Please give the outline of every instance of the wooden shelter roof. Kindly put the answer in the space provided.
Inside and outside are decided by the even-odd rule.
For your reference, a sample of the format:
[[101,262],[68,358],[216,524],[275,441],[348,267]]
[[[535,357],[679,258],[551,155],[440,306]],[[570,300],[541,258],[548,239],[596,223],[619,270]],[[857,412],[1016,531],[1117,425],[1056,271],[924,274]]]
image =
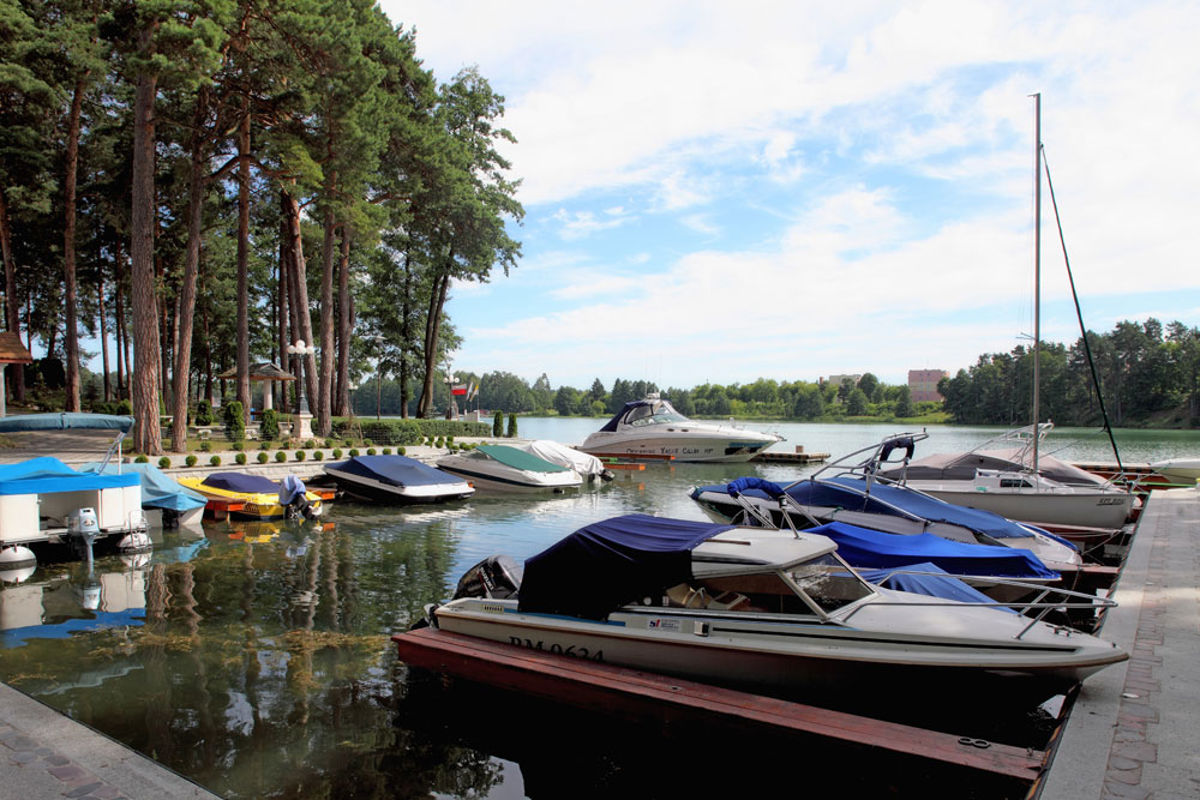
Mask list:
[[[276,380],[281,381],[296,380],[295,376],[281,368],[273,362],[260,362],[249,365],[249,380]],[[237,379],[237,370],[236,366],[221,373],[216,377],[220,379]]]
[[0,332],[0,363],[12,363],[27,364],[32,363],[33,359],[30,352],[23,344],[17,332]]

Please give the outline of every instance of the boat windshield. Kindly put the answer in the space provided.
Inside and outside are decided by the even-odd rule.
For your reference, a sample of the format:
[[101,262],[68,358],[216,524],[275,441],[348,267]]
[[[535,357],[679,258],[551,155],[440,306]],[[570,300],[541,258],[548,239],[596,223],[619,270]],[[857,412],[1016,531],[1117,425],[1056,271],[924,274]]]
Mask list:
[[651,425],[671,423],[688,422],[688,418],[678,413],[668,403],[661,403],[653,406],[645,405],[632,409],[625,420],[626,424],[636,427]]
[[873,594],[872,588],[833,554],[828,554],[783,571],[772,571],[733,576],[713,577],[678,585],[667,590],[663,605],[738,611],[814,615],[818,609],[822,614],[830,614]]
[[825,613],[832,613],[873,594],[875,590],[832,553],[790,568],[786,574],[792,583],[818,607]]

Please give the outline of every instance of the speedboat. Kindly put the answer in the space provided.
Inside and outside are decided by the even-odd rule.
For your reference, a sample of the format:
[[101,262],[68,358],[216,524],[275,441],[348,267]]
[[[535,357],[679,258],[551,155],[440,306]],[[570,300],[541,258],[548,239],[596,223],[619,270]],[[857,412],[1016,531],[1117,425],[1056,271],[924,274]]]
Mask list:
[[329,463],[324,466],[324,472],[333,478],[341,490],[352,496],[374,502],[397,504],[413,504],[434,503],[464,499],[474,494],[475,489],[461,478],[406,456],[396,455],[359,455],[340,462]]
[[671,458],[675,461],[706,462],[745,462],[772,444],[783,440],[782,436],[726,425],[694,421],[681,414],[667,401],[652,393],[643,400],[629,402],[599,430],[587,436],[578,449],[594,455]]
[[478,489],[501,491],[534,492],[541,491],[560,492],[581,487],[582,479],[574,470],[548,461],[508,445],[481,445],[468,451],[448,454],[438,459],[436,463],[439,469],[461,476],[472,483]]
[[592,482],[599,480],[607,481],[613,479],[613,475],[597,457],[552,440],[533,440],[515,446],[520,450],[552,463],[572,469],[585,481]]
[[726,484],[695,486],[689,494],[708,516],[718,521],[744,521],[748,505],[779,528],[791,524],[807,529],[833,520],[892,534],[912,535],[926,533],[955,541],[1003,546],[1031,551],[1046,567],[1059,573],[1077,571],[1084,562],[1077,546],[1063,538],[1031,524],[1018,522],[988,511],[950,503],[907,486],[878,480],[877,473],[897,452],[908,458],[915,444],[910,434],[884,438],[880,443],[845,455],[812,474],[784,486],[747,477]]
[[204,476],[187,476],[177,479],[180,484],[206,497],[210,508],[220,505],[226,507],[231,518],[245,520],[272,520],[303,517],[312,519],[323,513],[322,496],[306,489],[303,483],[294,475],[288,475],[279,483],[263,476],[237,472],[215,472]]
[[[878,476],[926,493],[950,503],[990,511],[1012,519],[1038,524],[1113,529],[1123,527],[1133,510],[1136,499],[1132,492],[1085,470],[1045,454],[1037,456],[1037,470],[1033,469],[1033,425],[1005,433],[969,451],[937,454],[878,470]],[[1036,436],[1043,439],[1053,426],[1050,422],[1037,425]],[[927,438],[927,434],[907,434],[915,441]]]
[[[426,609],[428,623],[442,630],[592,661],[606,662],[705,682],[826,698],[880,688],[893,696],[938,698],[965,680],[971,691],[1004,686],[1053,696],[1109,665],[1128,659],[1126,651],[1093,635],[1046,621],[1052,603],[1030,604],[1019,614],[990,600],[969,601],[887,588],[868,581],[838,555],[836,544],[825,535],[630,514],[588,525],[527,560],[522,570],[511,558],[492,556],[465,573],[452,600]],[[1087,596],[1084,602],[1113,605],[1112,601]],[[970,597],[971,588],[954,581]]]

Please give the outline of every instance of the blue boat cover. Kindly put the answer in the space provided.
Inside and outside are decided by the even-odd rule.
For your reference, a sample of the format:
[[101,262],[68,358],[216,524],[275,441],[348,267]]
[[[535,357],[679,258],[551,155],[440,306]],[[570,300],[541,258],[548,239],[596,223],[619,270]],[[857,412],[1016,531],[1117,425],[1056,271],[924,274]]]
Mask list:
[[[202,507],[206,504],[206,499],[200,494],[179,484],[154,465],[146,463],[137,463],[118,465],[109,463],[104,467],[103,475],[115,475],[119,473],[133,473],[138,475],[141,482],[143,507],[158,508],[180,512]],[[81,465],[81,471],[97,474],[101,465],[100,461]]]
[[[982,603],[995,604],[994,600],[973,587],[950,575],[942,574],[924,575],[904,574],[902,570],[926,573],[944,573],[937,565],[930,563],[916,563],[903,567],[858,572],[868,582],[888,588],[967,603]],[[995,607],[1011,613],[1018,613],[1013,609],[1000,605]]]
[[0,433],[76,429],[96,429],[119,430],[127,433],[134,425],[134,418],[130,416],[122,416],[86,413],[60,412],[8,416],[0,418]]
[[[779,491],[783,491],[798,504],[837,508],[902,517],[902,511],[925,520],[958,525],[997,539],[1029,537],[1028,529],[1011,520],[992,512],[949,503],[902,486],[872,482],[868,496],[866,480],[845,476],[835,478],[815,480],[802,480],[784,489],[771,482],[753,478],[742,478],[728,484],[700,487],[693,495],[703,492],[725,492],[733,495],[742,494],[763,499],[777,499]],[[1037,531],[1076,550],[1077,545],[1037,528]]]
[[281,488],[279,484],[267,478],[262,476],[236,472],[219,472],[210,474],[201,482],[205,485],[222,490],[245,493],[264,493],[277,494]]
[[603,619],[614,609],[648,595],[659,594],[662,589],[692,578],[690,552],[700,543],[735,526],[631,514],[609,519],[584,527],[526,561],[518,597],[520,611],[557,614],[593,619]]
[[0,465],[0,495],[39,494],[137,486],[141,481],[136,473],[120,475],[102,475],[78,472],[54,457],[41,457],[14,464]]
[[1005,546],[953,541],[928,533],[909,535],[887,533],[835,521],[810,529],[809,533],[826,535],[837,543],[839,555],[856,568],[873,569],[901,567],[930,561],[951,574],[1002,577],[1017,579],[1058,579],[1061,575],[1047,568],[1030,550]]
[[462,479],[406,456],[394,455],[366,455],[352,457],[344,461],[328,465],[331,469],[400,486],[434,485],[450,483],[461,483]]

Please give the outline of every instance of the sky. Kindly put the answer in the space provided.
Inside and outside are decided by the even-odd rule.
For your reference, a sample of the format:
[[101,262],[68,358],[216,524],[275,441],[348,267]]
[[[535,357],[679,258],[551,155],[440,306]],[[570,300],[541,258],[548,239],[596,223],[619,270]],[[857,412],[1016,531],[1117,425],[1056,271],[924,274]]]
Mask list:
[[[666,388],[871,372],[888,384],[905,383],[909,369],[963,370],[985,355],[1029,343],[1035,332],[1034,183],[1035,93],[1040,93],[1042,138],[1084,321],[1090,330],[1108,332],[1121,320],[1200,323],[1200,235],[1196,199],[1200,183],[1200,5],[1193,2],[786,2],[679,0],[580,2],[573,0],[382,0],[391,21],[415,32],[417,55],[441,83],[473,65],[505,99],[504,124],[518,141],[504,147],[526,216],[511,230],[523,253],[510,275],[453,286],[448,312],[464,342],[452,358],[453,370],[513,372],[531,382],[544,372],[554,387],[644,379]],[[1043,182],[1040,333],[1043,340],[1071,343],[1080,335],[1053,207]]]

